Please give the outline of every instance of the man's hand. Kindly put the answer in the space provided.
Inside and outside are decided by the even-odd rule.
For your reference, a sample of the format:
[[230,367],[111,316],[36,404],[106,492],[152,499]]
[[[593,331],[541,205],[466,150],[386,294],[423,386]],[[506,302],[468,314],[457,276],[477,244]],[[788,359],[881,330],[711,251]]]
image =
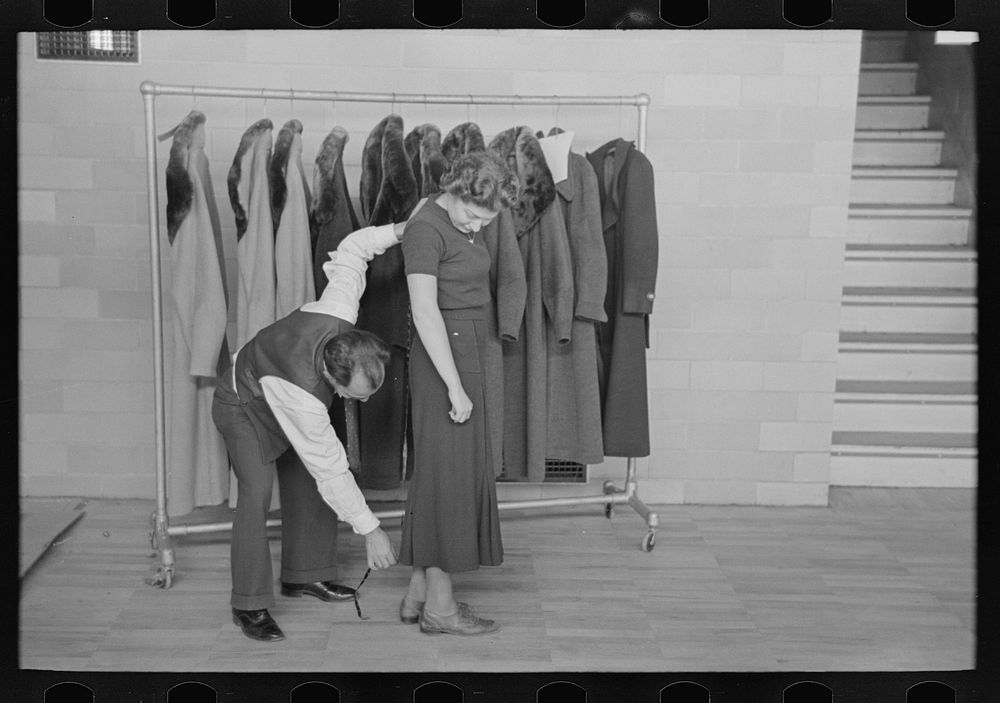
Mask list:
[[425,197],[420,199],[411,212],[407,220],[408,221],[413,218],[416,213],[420,210],[427,201],[428,197]]
[[375,529],[364,535],[365,539],[368,567],[375,569],[387,568],[397,563],[397,553],[395,548],[388,536],[380,527],[376,527]]
[[406,225],[427,201],[427,197],[420,199],[413,209],[405,222],[397,223],[394,224],[394,232],[397,239],[401,241],[403,237],[403,235]]

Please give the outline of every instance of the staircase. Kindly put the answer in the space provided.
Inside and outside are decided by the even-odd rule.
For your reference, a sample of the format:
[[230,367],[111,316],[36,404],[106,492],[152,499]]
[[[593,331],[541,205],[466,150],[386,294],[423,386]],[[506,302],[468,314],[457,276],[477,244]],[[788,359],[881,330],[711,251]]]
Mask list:
[[976,486],[977,376],[976,253],[969,244],[972,210],[954,205],[956,170],[939,165],[945,133],[927,128],[931,98],[915,94],[918,64],[903,60],[906,32],[864,32],[850,201],[831,457],[831,486],[968,487]]

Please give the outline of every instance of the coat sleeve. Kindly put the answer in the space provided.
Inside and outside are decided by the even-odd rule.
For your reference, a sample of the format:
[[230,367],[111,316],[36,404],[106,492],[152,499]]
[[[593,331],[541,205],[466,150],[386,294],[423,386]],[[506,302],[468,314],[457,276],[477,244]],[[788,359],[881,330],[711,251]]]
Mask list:
[[572,256],[566,231],[562,209],[557,201],[553,201],[544,211],[537,225],[539,232],[529,232],[526,236],[538,236],[541,242],[542,302],[547,313],[557,344],[566,344],[570,342],[573,317],[574,295]]
[[517,341],[524,314],[527,296],[527,283],[524,262],[517,239],[512,216],[509,211],[502,211],[490,226],[488,233],[493,242],[488,242],[492,257],[491,274],[495,287],[494,295],[497,308],[498,334],[504,341]]
[[624,233],[622,271],[622,290],[621,303],[623,312],[635,314],[651,314],[653,305],[658,263],[658,237],[655,201],[653,170],[651,163],[642,153],[633,150],[626,165],[622,188],[622,221],[620,225]]
[[575,194],[568,208],[567,234],[571,241],[573,252],[574,280],[576,302],[575,315],[578,319],[597,322],[607,322],[607,315],[604,307],[608,278],[607,255],[601,229],[601,205],[596,174],[587,160],[583,156],[573,155],[579,157],[573,160],[573,177],[576,181]]

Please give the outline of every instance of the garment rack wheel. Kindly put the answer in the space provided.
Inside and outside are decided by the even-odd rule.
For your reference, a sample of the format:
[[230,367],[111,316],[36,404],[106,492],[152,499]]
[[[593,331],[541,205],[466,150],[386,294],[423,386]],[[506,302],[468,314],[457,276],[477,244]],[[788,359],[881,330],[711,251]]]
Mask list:
[[165,521],[158,519],[157,512],[152,512],[150,519],[151,526],[150,535],[150,544],[155,553],[151,556],[160,556],[161,565],[155,569],[155,573],[144,580],[147,585],[158,587],[162,589],[167,589],[171,587],[174,570],[173,561],[173,551]]
[[652,551],[655,545],[655,537],[656,535],[655,530],[651,530],[642,538],[640,547],[643,551],[648,552]]

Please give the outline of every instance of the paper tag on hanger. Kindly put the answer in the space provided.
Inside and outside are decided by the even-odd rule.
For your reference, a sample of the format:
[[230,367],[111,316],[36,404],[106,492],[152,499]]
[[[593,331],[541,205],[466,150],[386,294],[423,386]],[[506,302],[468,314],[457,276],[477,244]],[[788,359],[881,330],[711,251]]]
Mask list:
[[558,183],[568,178],[568,158],[574,131],[567,131],[538,139],[554,182]]

